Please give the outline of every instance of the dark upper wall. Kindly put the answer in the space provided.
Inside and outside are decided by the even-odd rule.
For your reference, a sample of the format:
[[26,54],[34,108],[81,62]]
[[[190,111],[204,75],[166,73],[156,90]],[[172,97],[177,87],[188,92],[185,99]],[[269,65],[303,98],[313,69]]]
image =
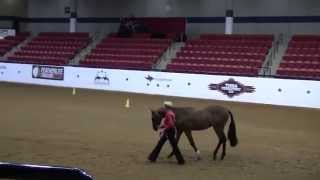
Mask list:
[[[0,16],[27,16],[27,12],[28,8],[27,9],[28,1],[26,0],[0,0]],[[0,28],[11,28],[13,25],[11,21],[0,21]]]
[[[203,16],[207,17],[220,16],[224,16],[227,5],[226,0],[116,0],[112,1],[108,0],[78,0],[78,15],[84,17],[113,17],[126,16],[132,13],[137,16],[195,16],[199,17]],[[229,6],[234,9],[235,16],[299,16],[320,15],[320,0],[232,0],[228,1],[232,1]],[[0,6],[1,14],[18,14],[23,15],[27,14],[30,17],[67,17],[64,13],[64,7],[69,6],[72,0],[1,0],[2,6]],[[25,8],[28,1],[28,13]]]
[[320,15],[320,1],[318,0],[234,0],[233,3],[233,7],[236,16],[301,16]]
[[[127,16],[130,14],[137,16],[155,16],[159,17],[178,16],[213,17],[220,16],[224,16],[226,9],[230,8],[234,9],[235,16],[299,16],[320,15],[320,0],[228,0],[141,0],[78,0],[78,17],[112,17]],[[235,33],[313,33],[320,33],[320,23],[309,23],[305,24],[295,23],[268,23],[264,24],[248,23],[234,25]],[[28,17],[69,17],[64,12],[64,7],[69,6],[72,0],[28,0]],[[191,34],[196,34],[199,32],[219,32],[223,33],[224,29],[224,24],[209,24],[188,24],[188,32]],[[114,30],[116,27],[109,28],[107,24],[101,24],[97,25],[91,24],[79,24],[79,30],[90,31],[94,31],[98,28]],[[28,27],[32,31],[49,31],[51,26],[34,24]],[[59,30],[63,31],[68,30],[68,25],[58,24],[54,30]],[[15,0],[19,2],[24,0]]]
[[65,7],[70,5],[70,0],[28,0],[28,17],[67,17],[69,16],[64,13],[64,9]]
[[0,3],[0,16],[27,16],[27,12],[28,8],[27,9],[28,1],[29,0],[1,0]]

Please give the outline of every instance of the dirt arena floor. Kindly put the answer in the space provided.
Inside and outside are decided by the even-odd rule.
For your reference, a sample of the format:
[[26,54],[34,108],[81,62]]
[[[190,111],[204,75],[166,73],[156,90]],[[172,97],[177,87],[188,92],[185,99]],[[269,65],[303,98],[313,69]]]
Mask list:
[[[72,96],[71,89],[8,84],[0,82],[0,161],[8,162],[79,167],[87,171],[99,180],[114,179],[130,180],[151,179],[193,179],[197,180],[208,179],[238,180],[257,179],[281,179],[285,180],[320,179],[320,110],[296,108],[289,108],[261,105],[231,103],[156,96],[151,96],[88,90],[78,90],[76,95]],[[227,155],[224,161],[212,161],[212,152],[217,142],[217,138],[211,129],[199,132],[194,132],[195,141],[201,151],[202,161],[195,160],[195,154],[183,135],[180,146],[187,162],[185,166],[177,166],[175,159],[167,160],[166,156],[170,150],[167,144],[161,153],[159,161],[155,164],[149,163],[146,159],[158,139],[158,134],[152,131],[149,108],[155,108],[161,105],[164,100],[172,100],[177,106],[192,106],[200,108],[210,104],[218,104],[228,106],[234,113],[239,141],[239,145],[234,148],[227,146]],[[132,107],[127,110],[124,106],[126,97],[130,97]]]

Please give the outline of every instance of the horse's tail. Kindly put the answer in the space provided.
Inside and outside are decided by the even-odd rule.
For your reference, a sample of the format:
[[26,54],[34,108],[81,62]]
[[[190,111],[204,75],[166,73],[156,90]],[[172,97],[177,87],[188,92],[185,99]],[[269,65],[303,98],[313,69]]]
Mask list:
[[236,129],[234,119],[231,111],[228,111],[229,114],[231,119],[231,122],[229,126],[228,134],[228,138],[230,142],[230,144],[233,148],[234,147],[238,144],[238,140],[236,134]]

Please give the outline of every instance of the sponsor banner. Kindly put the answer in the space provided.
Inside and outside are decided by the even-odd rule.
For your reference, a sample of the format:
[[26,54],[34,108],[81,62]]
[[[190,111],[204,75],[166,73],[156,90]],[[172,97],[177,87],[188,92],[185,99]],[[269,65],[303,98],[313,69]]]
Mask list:
[[41,66],[24,64],[0,63],[0,73],[3,69],[7,69],[3,75],[0,74],[0,80],[3,81],[43,85],[64,87],[94,89],[101,90],[126,92],[181,97],[216,100],[264,104],[301,107],[320,108],[320,81],[267,78],[241,77],[193,74],[141,71],[91,68],[70,67]]
[[97,70],[96,74],[94,78],[94,84],[104,86],[109,86],[110,84],[110,80],[108,76],[108,74],[106,70]]
[[53,80],[64,80],[64,67],[49,66],[37,65],[33,65],[32,70],[32,78],[46,79]]
[[242,84],[241,83],[236,81],[232,78],[230,78],[230,79],[221,83],[217,84],[209,84],[209,89],[211,90],[215,90],[219,91],[224,94],[231,98],[235,96],[239,95],[243,93],[254,93],[255,89],[253,86],[246,86]]

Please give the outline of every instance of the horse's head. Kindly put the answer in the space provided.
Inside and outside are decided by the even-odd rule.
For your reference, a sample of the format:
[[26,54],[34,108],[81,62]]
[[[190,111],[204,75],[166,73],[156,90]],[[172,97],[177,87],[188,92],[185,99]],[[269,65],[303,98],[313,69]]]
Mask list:
[[157,111],[151,110],[152,118],[152,124],[154,131],[157,131],[162,119],[164,116],[164,114],[162,110],[155,110]]

